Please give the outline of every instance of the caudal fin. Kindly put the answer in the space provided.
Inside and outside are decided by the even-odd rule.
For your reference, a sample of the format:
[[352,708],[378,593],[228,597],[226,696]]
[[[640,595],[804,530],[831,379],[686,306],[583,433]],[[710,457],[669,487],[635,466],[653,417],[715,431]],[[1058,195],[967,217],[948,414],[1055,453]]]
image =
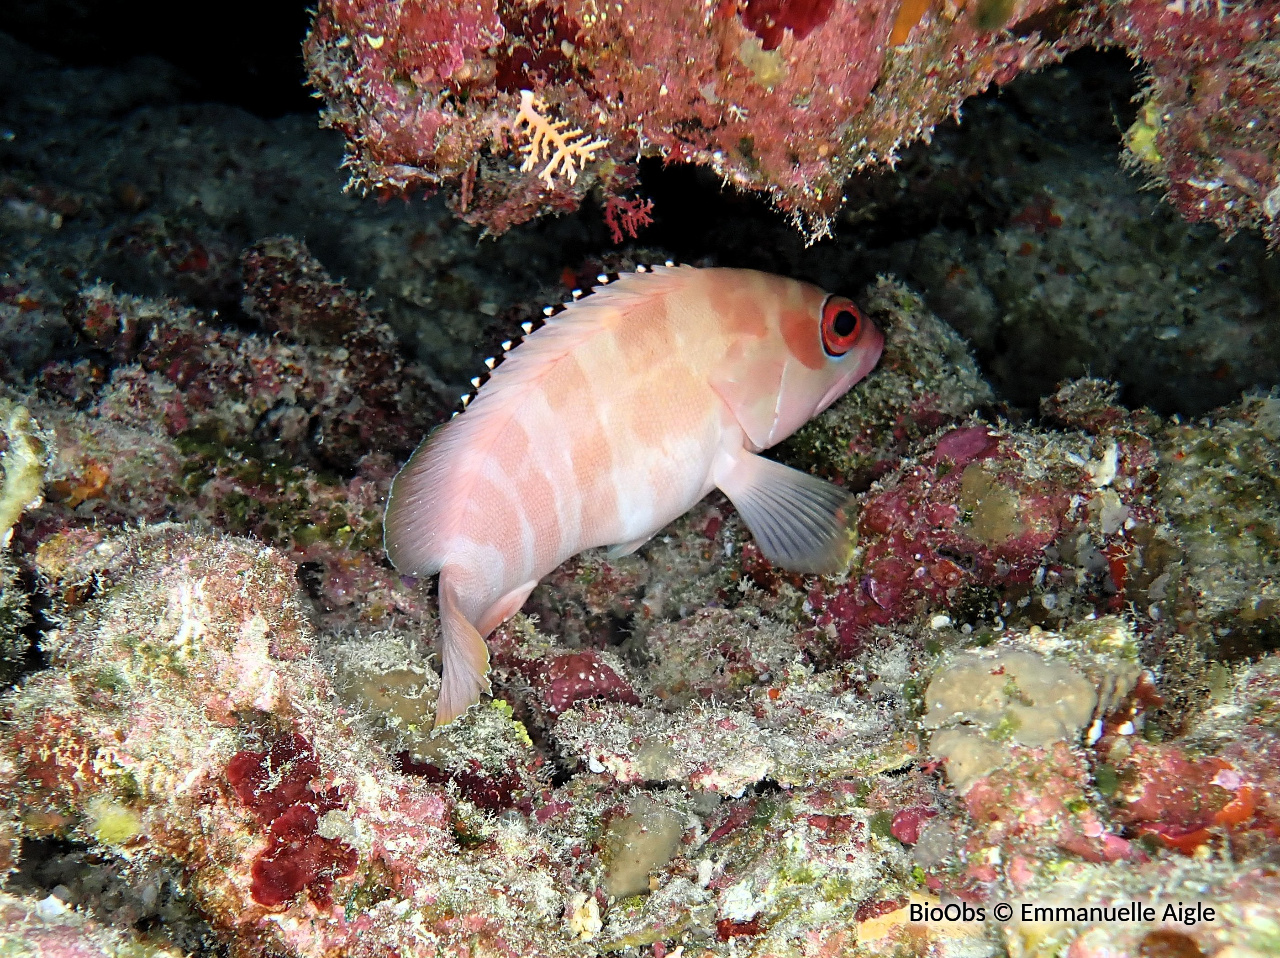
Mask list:
[[446,571],[441,576],[439,596],[441,625],[440,651],[442,663],[442,680],[436,710],[435,729],[448,725],[479,700],[482,694],[491,692],[491,686],[487,676],[489,669],[489,658],[487,646],[476,628],[462,613]]

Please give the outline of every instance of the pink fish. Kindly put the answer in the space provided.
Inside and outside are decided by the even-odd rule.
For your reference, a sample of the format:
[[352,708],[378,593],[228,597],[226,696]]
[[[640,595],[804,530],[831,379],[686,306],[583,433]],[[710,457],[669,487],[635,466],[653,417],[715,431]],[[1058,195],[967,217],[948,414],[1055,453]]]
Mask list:
[[824,410],[873,369],[882,351],[883,336],[852,302],[806,283],[756,271],[681,266],[628,274],[570,305],[508,354],[463,413],[430,434],[393,482],[385,519],[386,552],[400,571],[418,576],[439,573],[442,676],[436,727],[449,723],[489,691],[486,635],[518,611],[540,579],[565,560],[587,548],[610,545],[612,557],[630,553],[717,487],[731,500],[769,561],[794,571],[825,573],[844,572],[851,554],[845,490],[759,455]]

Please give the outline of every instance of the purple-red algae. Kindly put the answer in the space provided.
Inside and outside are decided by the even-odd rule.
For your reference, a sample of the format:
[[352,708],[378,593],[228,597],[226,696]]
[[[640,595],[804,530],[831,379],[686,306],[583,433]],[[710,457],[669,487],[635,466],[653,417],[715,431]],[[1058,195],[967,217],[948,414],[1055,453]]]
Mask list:
[[[408,454],[443,408],[419,373],[407,365],[389,328],[368,311],[362,298],[331,279],[301,243],[281,237],[255,245],[244,254],[244,309],[262,324],[261,332],[211,324],[196,312],[171,302],[124,295],[100,285],[82,290],[67,309],[71,324],[112,358],[108,367],[89,359],[47,364],[38,379],[48,399],[35,407],[51,423],[57,453],[49,475],[49,500],[17,534],[33,544],[60,529],[94,524],[118,527],[139,520],[207,518],[229,533],[252,534],[293,554],[328,608],[354,610],[359,597],[373,620],[418,603],[369,548],[380,541],[381,501],[395,469],[394,457]],[[373,578],[384,582],[380,597],[369,591]]]
[[583,700],[594,699],[640,705],[640,699],[628,683],[592,649],[580,652],[564,653],[543,662],[533,679],[549,712],[553,715],[558,715]]
[[1087,861],[1143,860],[1144,855],[1127,840],[1114,833],[1088,800],[1086,791],[1092,778],[1087,762],[1064,743],[1056,743],[1046,751],[1015,748],[1013,764],[991,774],[970,788],[963,799],[973,830],[966,848],[970,863],[964,878],[979,882],[995,881],[997,874],[979,850],[999,845],[1002,860],[1008,863],[1008,873],[1016,886],[1020,877],[1038,874],[1048,860],[1065,853]]
[[[817,581],[808,593],[819,630],[828,629],[842,655],[852,652],[874,627],[905,621],[925,609],[949,609],[963,617],[966,597],[988,589],[992,598],[986,601],[995,611],[1014,606],[1038,590],[1049,592],[1065,577],[1062,541],[1093,524],[1098,549],[1117,548],[1127,537],[1125,521],[1156,514],[1139,479],[1154,463],[1149,444],[1115,444],[1102,454],[1109,464],[1087,461],[1074,452],[1054,459],[1048,438],[1027,443],[984,424],[953,429],[936,438],[932,449],[871,491],[864,500],[858,520],[858,547],[851,581],[834,587]],[[1122,595],[1126,582],[1098,551],[1094,605],[1104,611],[1108,592]],[[1109,501],[1097,479],[1099,467],[1132,480]]]
[[478,807],[494,813],[514,808],[529,812],[532,806],[528,791],[528,781],[517,772],[489,774],[477,766],[463,769],[446,769],[432,763],[414,760],[407,750],[395,756],[396,768],[405,774],[415,776],[434,784],[453,783],[460,796],[472,802]]
[[233,756],[226,768],[226,778],[238,798],[268,828],[269,844],[253,861],[251,894],[257,903],[270,907],[287,903],[305,888],[321,908],[331,904],[329,891],[334,878],[353,874],[357,861],[356,851],[340,841],[317,834],[319,816],[347,805],[336,788],[318,794],[309,783],[321,772],[313,748],[303,736],[295,733],[272,740],[267,751],[242,751]]
[[[924,136],[975,93],[1051,63],[1083,45],[1121,45],[1146,66],[1149,78],[1146,104],[1127,136],[1130,160],[1147,168],[1185,217],[1213,221],[1226,231],[1259,227],[1274,244],[1280,192],[1276,185],[1277,107],[1270,48],[1279,30],[1274,0],[1234,3],[1134,0],[1116,4],[994,0],[962,6],[886,0],[852,6],[825,0],[729,0],[692,7],[663,0],[631,0],[602,11],[594,3],[493,0],[453,8],[435,1],[335,0],[318,5],[305,47],[311,81],[326,101],[325,122],[346,135],[353,185],[383,196],[444,189],[456,214],[496,234],[538,215],[575,209],[592,192],[610,214],[637,185],[637,154],[706,166],[737,187],[765,191],[813,238],[827,234],[850,173],[896,159],[905,145]],[[546,103],[546,120],[604,142],[577,180],[542,181],[533,171],[505,161],[524,145],[513,121],[524,90]],[[170,241],[169,268],[214,270],[218,260]],[[1023,211],[1051,227],[1056,213],[1032,206]],[[608,223],[620,238],[616,214]]]
[[[16,733],[0,753],[16,770],[15,802],[23,821],[90,837],[103,808],[131,822],[130,854],[185,863],[190,891],[219,933],[245,954],[279,953],[317,955],[336,950],[357,954],[415,949],[415,936],[390,919],[394,902],[453,895],[445,862],[457,845],[454,803],[442,789],[397,774],[389,757],[334,707],[327,677],[314,656],[314,638],[289,562],[270,550],[242,541],[201,536],[171,526],[118,536],[67,573],[79,579],[95,564],[102,591],[71,612],[66,627],[46,640],[57,667],[34,677],[1,707]],[[431,933],[436,941],[479,940],[503,955],[529,947],[524,933],[453,899]],[[360,915],[349,924],[342,912],[361,894]],[[301,920],[278,921],[280,909]],[[528,894],[542,881],[536,868]]]
[[798,41],[806,39],[813,30],[825,23],[831,15],[835,0],[746,0],[740,4],[739,15],[743,21],[759,38],[765,51],[776,50],[788,32]]
[[902,809],[894,813],[890,827],[893,837],[908,846],[916,844],[919,840],[921,829],[926,822],[938,814],[936,809],[916,806]]

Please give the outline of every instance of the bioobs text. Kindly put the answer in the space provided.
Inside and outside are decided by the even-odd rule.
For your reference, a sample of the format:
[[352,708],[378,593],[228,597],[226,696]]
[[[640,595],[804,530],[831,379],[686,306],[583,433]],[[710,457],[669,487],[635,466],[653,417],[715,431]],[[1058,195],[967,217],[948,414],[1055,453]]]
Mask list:
[[909,905],[909,922],[928,922],[985,921],[987,917],[985,906],[974,906],[966,902],[950,902],[944,905],[935,905],[914,902]]

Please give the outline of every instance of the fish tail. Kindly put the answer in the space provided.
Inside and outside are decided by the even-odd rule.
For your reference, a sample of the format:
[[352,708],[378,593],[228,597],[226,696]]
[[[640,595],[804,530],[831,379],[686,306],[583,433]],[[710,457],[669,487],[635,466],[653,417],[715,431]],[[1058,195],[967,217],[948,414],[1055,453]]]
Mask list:
[[441,572],[439,591],[441,628],[440,651],[442,666],[442,680],[436,708],[435,728],[440,728],[451,723],[479,700],[482,694],[491,692],[491,686],[487,676],[489,669],[489,656],[486,644],[474,624],[470,622],[460,609],[448,567]]

